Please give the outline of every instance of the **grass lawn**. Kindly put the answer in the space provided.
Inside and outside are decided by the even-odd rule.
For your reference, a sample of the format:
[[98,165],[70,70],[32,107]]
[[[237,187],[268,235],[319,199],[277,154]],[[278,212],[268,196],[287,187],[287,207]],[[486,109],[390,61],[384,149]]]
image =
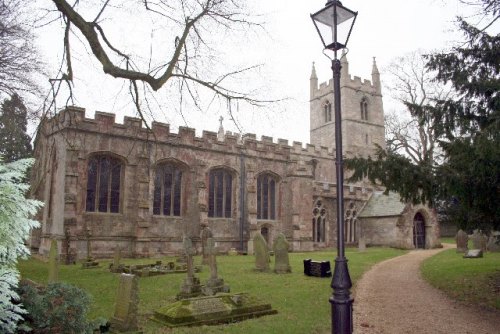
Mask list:
[[[293,272],[289,274],[262,273],[254,271],[254,256],[217,256],[219,276],[230,286],[232,292],[247,292],[268,302],[277,310],[277,314],[225,325],[169,329],[147,320],[153,311],[174,300],[185,274],[173,274],[141,278],[139,285],[140,289],[139,322],[145,333],[276,333],[326,333],[330,331],[330,305],[328,300],[332,292],[330,286],[331,278],[306,277],[303,273],[303,259],[311,258],[315,260],[330,260],[333,269],[335,251],[308,253],[290,253],[290,262]],[[102,268],[83,270],[80,265],[60,266],[59,279],[87,290],[92,296],[94,300],[89,318],[101,317],[110,318],[113,314],[119,278],[119,274],[110,273],[107,269],[111,260],[101,260]],[[406,253],[405,251],[387,248],[368,248],[366,252],[360,253],[355,249],[346,249],[351,278],[354,284],[368,268],[377,262]],[[35,259],[19,262],[19,267],[22,277],[41,283],[47,283],[48,264]],[[121,262],[126,264],[153,263],[151,259],[126,259]],[[198,274],[202,283],[209,277],[209,268],[204,265],[203,272]],[[168,262],[174,259],[165,257],[160,260]],[[201,262],[200,257],[195,257],[195,265]]]
[[485,253],[483,258],[473,259],[464,259],[462,253],[456,253],[456,249],[451,249],[442,252],[428,259],[422,264],[422,276],[434,286],[442,290],[451,297],[469,303],[485,307],[500,309],[500,253]]
[[456,244],[456,242],[455,237],[441,237],[440,240],[441,243],[445,243]]

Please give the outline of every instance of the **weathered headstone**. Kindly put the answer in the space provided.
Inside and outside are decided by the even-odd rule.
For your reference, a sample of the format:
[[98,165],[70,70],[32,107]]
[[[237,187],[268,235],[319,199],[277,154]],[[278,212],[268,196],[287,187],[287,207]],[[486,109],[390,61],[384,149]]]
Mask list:
[[138,279],[135,275],[125,274],[121,274],[117,295],[114,315],[110,320],[112,330],[124,332],[133,331],[138,331],[137,317],[139,301],[138,284]]
[[184,253],[186,257],[187,267],[187,276],[182,284],[180,293],[177,295],[177,299],[184,299],[193,297],[201,295],[201,286],[199,278],[194,275],[194,271],[193,256],[195,254],[195,250],[192,244],[192,240],[188,237],[184,237],[183,240]]
[[113,272],[122,272],[122,265],[120,264],[121,258],[121,251],[120,247],[116,247],[114,251],[113,261],[110,266],[110,271]]
[[267,244],[263,236],[259,232],[254,236],[253,240],[255,256],[255,262],[256,270],[261,271],[269,271],[270,268],[269,265],[270,258]]
[[488,251],[493,252],[500,252],[500,235],[496,235],[494,234],[490,236],[489,239],[487,246]]
[[362,235],[360,238],[359,236],[358,245],[358,251],[361,252],[365,252],[366,250],[366,241],[364,237]]
[[51,240],[51,247],[50,247],[48,263],[49,264],[48,275],[48,283],[54,283],[58,281],[58,273],[59,269],[58,252],[57,241],[55,240]]
[[207,238],[206,246],[205,250],[208,255],[208,261],[210,269],[210,278],[208,279],[206,284],[203,288],[203,294],[209,296],[217,294],[215,293],[223,292],[228,293],[230,290],[228,285],[224,285],[224,280],[218,277],[216,258],[216,254],[215,241],[212,237]]
[[207,243],[207,239],[213,237],[213,234],[211,230],[208,226],[204,225],[200,234],[200,235],[202,251],[202,264],[208,264],[209,260],[209,255],[206,251]]
[[65,237],[62,243],[62,254],[64,257],[64,264],[68,265],[71,264],[75,264],[76,262],[76,258],[74,250],[71,247],[71,235],[70,230],[67,226],[65,229]]
[[466,258],[481,258],[483,257],[483,253],[482,250],[478,249],[470,249],[472,250],[468,250],[463,257]]
[[91,238],[92,234],[90,228],[86,228],[86,234],[87,256],[86,260],[82,263],[82,268],[85,269],[97,268],[99,267],[99,263],[94,260],[92,256],[91,249]]
[[230,248],[229,252],[228,250],[228,255],[230,256],[234,256],[238,255],[238,250],[237,252],[236,248]]
[[459,253],[463,253],[467,251],[468,249],[467,243],[468,243],[468,234],[461,229],[457,232],[456,237],[456,252]]
[[274,271],[277,273],[291,273],[291,267],[289,263],[289,257],[288,250],[289,244],[286,239],[283,233],[279,233],[274,241],[273,246],[275,257],[275,267]]
[[473,233],[470,239],[471,239],[472,243],[472,248],[475,249],[479,249],[483,251],[484,252],[486,251],[487,237],[480,232],[480,231],[476,229]]

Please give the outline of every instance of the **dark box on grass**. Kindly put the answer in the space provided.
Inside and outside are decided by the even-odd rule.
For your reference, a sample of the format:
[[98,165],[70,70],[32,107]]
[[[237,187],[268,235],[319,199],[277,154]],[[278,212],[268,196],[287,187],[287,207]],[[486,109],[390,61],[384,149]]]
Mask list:
[[330,261],[314,261],[310,259],[305,259],[304,261],[303,259],[304,267],[304,274],[308,276],[323,277],[331,277],[332,275],[331,270]]

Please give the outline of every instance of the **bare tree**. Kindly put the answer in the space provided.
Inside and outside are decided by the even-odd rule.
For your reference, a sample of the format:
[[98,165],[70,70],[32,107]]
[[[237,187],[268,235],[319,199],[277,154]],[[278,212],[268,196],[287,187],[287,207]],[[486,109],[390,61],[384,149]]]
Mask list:
[[39,60],[39,56],[33,42],[34,38],[30,25],[28,24],[30,15],[25,11],[26,7],[24,1],[20,0],[0,0],[0,95],[6,95],[11,96],[15,94],[22,96],[28,94],[39,94],[39,88],[33,78],[33,75],[42,71],[41,63]]
[[[76,1],[72,4],[65,0],[52,0],[63,23],[65,30],[63,40],[65,54],[64,65],[59,77],[52,80],[55,93],[62,83],[68,83],[70,98],[74,71],[72,52],[74,41],[84,40],[93,56],[100,63],[103,72],[116,78],[126,79],[129,83],[129,92],[140,116],[145,120],[144,109],[148,108],[147,94],[157,91],[166,86],[170,88],[174,87],[183,95],[189,96],[197,106],[200,96],[200,90],[209,90],[214,98],[221,98],[229,101],[238,99],[256,106],[265,101],[256,99],[247,92],[239,91],[231,87],[231,80],[254,68],[227,69],[222,73],[213,74],[213,70],[218,61],[214,56],[218,45],[213,36],[219,36],[221,42],[233,32],[243,32],[250,27],[260,26],[250,21],[245,11],[244,2],[235,0],[155,0],[119,1],[101,0],[97,11],[94,3],[89,7],[85,7],[82,1]],[[161,31],[161,42],[149,48],[162,51],[160,57],[153,57],[152,50],[147,58],[132,50],[134,45],[121,44],[113,40],[113,23],[119,18],[120,10],[141,15],[154,24],[152,31]]]
[[394,99],[400,102],[401,108],[388,113],[385,118],[387,146],[389,150],[402,154],[410,158],[416,164],[427,163],[434,164],[440,157],[436,155],[437,141],[434,124],[431,118],[425,116],[431,111],[436,101],[447,98],[451,93],[451,88],[434,81],[435,75],[425,68],[426,59],[420,50],[395,59],[386,69],[390,76],[388,89]]

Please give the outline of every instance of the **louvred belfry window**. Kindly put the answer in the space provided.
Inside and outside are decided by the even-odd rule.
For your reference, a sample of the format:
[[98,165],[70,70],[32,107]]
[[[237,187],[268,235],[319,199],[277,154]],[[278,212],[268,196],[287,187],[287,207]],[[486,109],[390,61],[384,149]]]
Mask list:
[[99,212],[120,213],[120,190],[121,184],[122,162],[115,158],[103,155],[104,156],[95,156],[89,159],[87,171],[87,183],[86,206],[86,212]]
[[170,164],[161,164],[156,168],[156,172],[154,184],[153,209],[153,215],[176,216],[181,216],[181,191],[182,171],[177,166]]

